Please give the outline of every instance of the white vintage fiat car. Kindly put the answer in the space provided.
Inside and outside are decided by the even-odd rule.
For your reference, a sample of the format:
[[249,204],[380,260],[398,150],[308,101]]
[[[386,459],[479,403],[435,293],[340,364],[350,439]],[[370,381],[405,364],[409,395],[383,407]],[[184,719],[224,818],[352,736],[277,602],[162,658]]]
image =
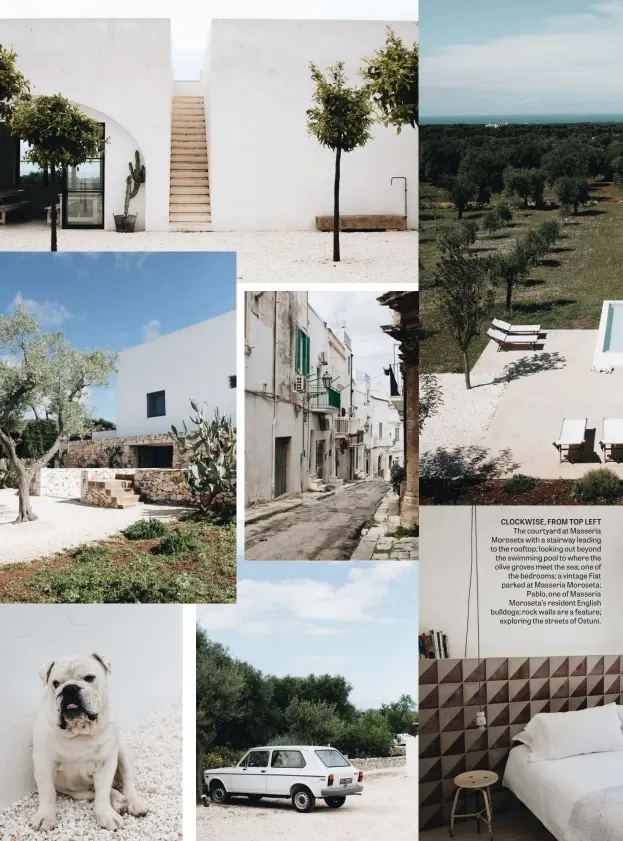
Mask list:
[[357,769],[335,748],[323,746],[275,746],[252,748],[235,767],[206,770],[204,774],[206,788],[215,804],[225,803],[231,796],[245,796],[255,802],[264,797],[291,799],[295,809],[300,812],[309,812],[314,808],[317,798],[323,798],[328,807],[339,808],[344,804],[347,796],[358,795],[363,791],[363,772]]

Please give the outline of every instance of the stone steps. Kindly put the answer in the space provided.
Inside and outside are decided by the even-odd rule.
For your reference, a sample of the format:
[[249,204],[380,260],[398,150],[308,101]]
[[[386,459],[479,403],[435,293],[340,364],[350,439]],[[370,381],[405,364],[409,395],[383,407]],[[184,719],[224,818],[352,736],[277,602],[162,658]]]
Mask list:
[[170,180],[170,205],[169,220],[172,227],[177,230],[210,230],[211,212],[204,103],[202,97],[188,97],[174,96],[172,103],[172,126]]
[[119,508],[124,509],[136,505],[139,501],[139,495],[134,492],[132,478],[122,476],[120,478],[101,480],[88,480],[83,502],[100,507]]

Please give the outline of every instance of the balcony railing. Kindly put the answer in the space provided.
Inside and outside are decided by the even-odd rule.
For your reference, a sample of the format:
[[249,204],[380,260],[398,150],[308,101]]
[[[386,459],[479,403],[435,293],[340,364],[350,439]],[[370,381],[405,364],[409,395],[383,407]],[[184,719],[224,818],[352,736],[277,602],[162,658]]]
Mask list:
[[336,419],[336,435],[345,437],[357,434],[359,427],[359,423],[356,418],[340,417]]
[[322,389],[314,392],[310,392],[309,401],[309,408],[312,410],[326,410],[333,409],[338,410],[340,407],[340,392],[334,389],[328,388],[330,389]]

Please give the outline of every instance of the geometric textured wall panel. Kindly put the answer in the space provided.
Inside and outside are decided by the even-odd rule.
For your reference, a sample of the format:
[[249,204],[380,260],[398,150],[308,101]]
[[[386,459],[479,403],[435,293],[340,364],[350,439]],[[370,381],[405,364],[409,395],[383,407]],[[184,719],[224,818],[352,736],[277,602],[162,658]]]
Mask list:
[[[536,713],[570,711],[621,701],[623,691],[622,656],[595,656],[419,660],[420,830],[449,824],[452,799],[456,790],[453,781],[457,774],[471,770],[490,770],[498,773],[500,781],[493,791],[494,813],[515,808],[518,801],[500,784],[513,739]],[[482,733],[475,724],[476,712],[485,709],[488,727]]]

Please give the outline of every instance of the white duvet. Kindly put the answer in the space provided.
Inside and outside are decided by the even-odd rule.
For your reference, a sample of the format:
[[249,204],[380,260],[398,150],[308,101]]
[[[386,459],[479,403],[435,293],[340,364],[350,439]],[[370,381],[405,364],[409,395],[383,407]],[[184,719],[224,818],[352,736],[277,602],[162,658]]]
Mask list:
[[[530,752],[527,746],[521,745],[512,749],[506,767],[503,784],[515,794],[559,841],[568,841],[569,820],[576,802],[591,792],[623,785],[623,751],[617,751],[580,755],[562,759],[528,762]],[[620,837],[623,841],[623,826]]]

